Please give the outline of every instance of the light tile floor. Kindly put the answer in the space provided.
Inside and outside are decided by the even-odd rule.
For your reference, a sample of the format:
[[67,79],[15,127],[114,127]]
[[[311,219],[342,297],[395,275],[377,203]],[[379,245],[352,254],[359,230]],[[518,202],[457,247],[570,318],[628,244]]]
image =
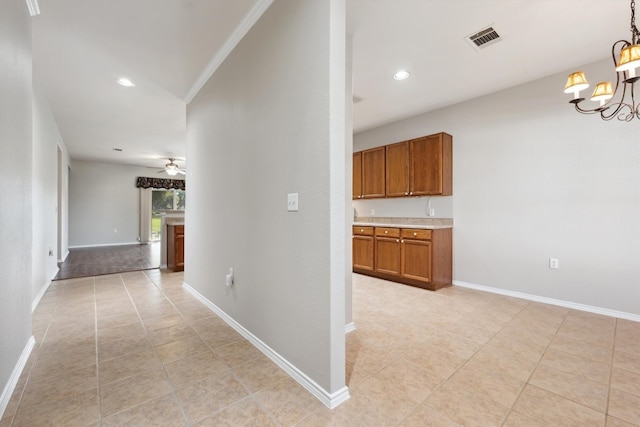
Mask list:
[[640,426],[640,323],[455,287],[432,292],[354,274],[354,319],[358,329],[347,335],[347,380],[352,398],[331,412],[181,287],[183,274],[153,270],[54,282],[33,315],[33,330],[37,343],[3,417],[0,426],[221,426],[375,426],[392,425],[415,426]]

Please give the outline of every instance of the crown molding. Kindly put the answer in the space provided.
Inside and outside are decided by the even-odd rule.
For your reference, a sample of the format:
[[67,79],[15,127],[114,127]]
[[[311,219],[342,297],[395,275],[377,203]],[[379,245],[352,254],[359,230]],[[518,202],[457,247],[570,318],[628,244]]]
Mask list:
[[189,104],[206,83],[237,45],[264,13],[274,0],[259,0],[229,37],[220,49],[209,62],[185,96],[184,100],[186,104]]

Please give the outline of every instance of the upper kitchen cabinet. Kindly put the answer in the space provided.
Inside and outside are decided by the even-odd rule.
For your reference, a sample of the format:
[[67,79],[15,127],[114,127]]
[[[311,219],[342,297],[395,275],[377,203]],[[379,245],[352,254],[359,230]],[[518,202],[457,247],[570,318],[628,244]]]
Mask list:
[[353,167],[352,165],[353,173],[353,178],[352,182],[353,192],[353,199],[360,199],[362,196],[362,152],[357,152],[353,154]]
[[410,190],[410,174],[409,170],[410,160],[409,142],[406,141],[386,146],[386,197],[396,197],[409,196]]
[[452,195],[452,171],[453,167],[452,140],[452,136],[445,133],[439,133],[407,141],[409,144],[409,164],[410,184],[409,195],[413,196],[426,195],[438,195],[447,196]]
[[452,195],[452,137],[444,132],[386,146],[386,197],[395,197],[431,195]]
[[385,197],[385,146],[354,153],[353,160],[353,199],[372,198],[378,198]]

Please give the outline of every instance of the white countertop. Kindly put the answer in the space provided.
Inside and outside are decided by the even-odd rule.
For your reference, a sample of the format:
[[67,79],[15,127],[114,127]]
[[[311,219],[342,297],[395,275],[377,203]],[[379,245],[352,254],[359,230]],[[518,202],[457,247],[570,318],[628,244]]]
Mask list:
[[397,217],[356,217],[353,222],[353,226],[363,226],[386,227],[402,228],[425,229],[449,229],[453,228],[453,218],[419,218]]
[[353,226],[363,226],[386,227],[400,228],[413,229],[449,229],[453,228],[453,225],[438,225],[416,224],[397,223],[393,223],[363,222],[353,222]]

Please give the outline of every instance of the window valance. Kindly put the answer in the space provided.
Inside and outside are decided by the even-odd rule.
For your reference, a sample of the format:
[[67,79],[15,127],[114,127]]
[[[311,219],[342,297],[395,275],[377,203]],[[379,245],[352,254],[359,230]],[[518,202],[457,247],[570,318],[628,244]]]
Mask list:
[[136,183],[136,187],[141,188],[155,188],[157,189],[162,188],[167,189],[186,190],[185,180],[178,180],[174,179],[160,178],[138,177]]

